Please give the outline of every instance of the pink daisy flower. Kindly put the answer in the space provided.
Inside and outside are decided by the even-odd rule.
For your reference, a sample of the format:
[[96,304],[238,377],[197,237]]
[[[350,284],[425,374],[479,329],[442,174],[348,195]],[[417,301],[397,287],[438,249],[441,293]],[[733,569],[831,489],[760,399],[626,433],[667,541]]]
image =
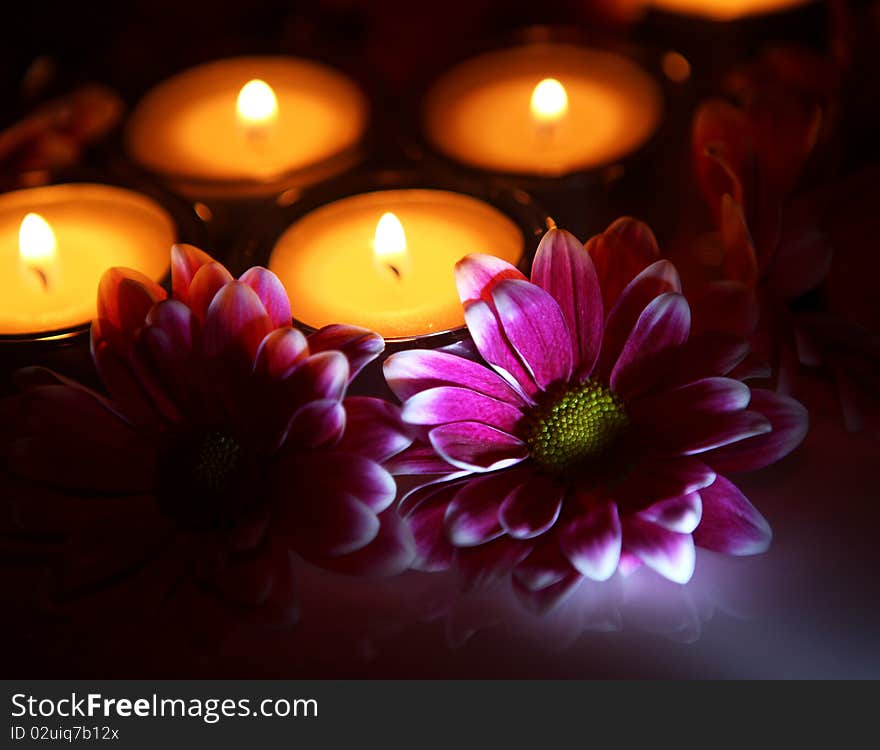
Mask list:
[[427,445],[414,447],[393,463],[397,473],[436,474],[437,479],[412,491],[400,505],[417,539],[417,567],[435,571],[455,564],[472,583],[512,571],[514,588],[533,603],[551,602],[583,576],[600,581],[644,563],[672,581],[687,583],[694,570],[695,544],[732,555],[754,554],[766,549],[772,536],[767,522],[730,480],[718,473],[761,468],[790,452],[806,434],[806,414],[798,402],[726,377],[749,351],[743,342],[722,333],[690,337],[690,311],[673,264],[661,259],[649,228],[625,218],[583,246],[570,234],[554,228],[540,241],[530,281],[510,265],[490,256],[469,256],[458,264],[456,276],[467,325],[483,363],[439,351],[409,351],[393,355],[385,363],[386,380],[403,403],[403,420],[422,430]]
[[382,463],[409,445],[397,408],[379,399],[345,396],[354,375],[384,349],[382,337],[362,329],[333,325],[306,336],[292,326],[288,295],[274,273],[253,267],[237,280],[199,249],[176,245],[172,251],[172,296],[134,270],[112,269],[100,281],[98,318],[92,328],[92,356],[109,397],[46,370],[32,369],[19,374],[23,392],[4,406],[16,426],[9,446],[13,473],[57,492],[49,498],[37,520],[68,539],[57,595],[69,599],[122,582],[135,601],[148,589],[152,600],[164,601],[187,586],[210,592],[226,603],[244,606],[273,621],[289,621],[296,615],[291,552],[327,568],[353,573],[390,574],[408,568],[412,555],[412,539],[393,508],[396,484]]

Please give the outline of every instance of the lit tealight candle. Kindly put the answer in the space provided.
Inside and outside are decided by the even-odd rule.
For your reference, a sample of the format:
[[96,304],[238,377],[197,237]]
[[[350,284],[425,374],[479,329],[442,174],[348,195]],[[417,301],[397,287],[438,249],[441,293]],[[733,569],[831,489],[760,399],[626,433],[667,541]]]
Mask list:
[[645,0],[646,5],[654,7],[669,13],[706,18],[716,21],[729,21],[747,17],[758,16],[787,11],[797,7],[809,4],[815,0]]
[[156,280],[161,280],[169,266],[169,249],[175,240],[175,229],[170,217],[162,208],[146,197],[124,189],[94,184],[67,184],[11,192],[0,196],[0,319],[0,336],[42,335],[86,324],[95,316],[98,283],[104,271],[114,265],[133,268]]
[[367,124],[367,102],[358,87],[344,75],[321,64],[297,58],[275,57],[244,57],[213,62],[188,70],[160,84],[143,98],[132,115],[126,136],[128,151],[137,162],[168,180],[182,192],[199,197],[233,198],[272,193],[289,185],[314,182],[350,165]]
[[454,265],[468,253],[488,253],[517,264],[524,251],[523,234],[514,222],[495,208],[470,196],[441,190],[403,189],[359,194],[330,203],[305,215],[283,233],[272,251],[269,266],[279,276],[289,291],[294,318],[315,329],[336,322],[368,327],[388,338],[407,338],[459,329],[465,321],[454,281]]
[[635,63],[620,55],[570,44],[554,43],[534,43],[486,54],[463,63],[443,76],[427,95],[424,113],[426,135],[437,148],[456,160],[489,171],[555,177],[606,165],[635,151],[648,140],[660,122],[663,101],[657,83]]

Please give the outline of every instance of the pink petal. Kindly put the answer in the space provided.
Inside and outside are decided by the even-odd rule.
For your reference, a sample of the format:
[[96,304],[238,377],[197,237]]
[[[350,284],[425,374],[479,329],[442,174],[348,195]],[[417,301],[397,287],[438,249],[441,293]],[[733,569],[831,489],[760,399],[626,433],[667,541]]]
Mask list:
[[203,266],[197,270],[190,285],[188,295],[188,304],[200,322],[204,323],[206,318],[208,309],[218,291],[234,279],[225,267],[215,261]]
[[429,434],[429,440],[436,451],[446,461],[456,467],[478,472],[491,471],[508,467],[520,462],[528,456],[527,447],[517,438],[487,425],[474,422],[461,422],[435,427]]
[[204,374],[201,352],[201,332],[197,319],[186,305],[174,298],[159,303],[152,308],[147,318],[147,326],[143,331],[135,353],[139,362],[152,373],[168,398],[172,400],[182,412],[190,418],[197,418],[205,400],[202,386]]
[[274,478],[277,496],[307,515],[314,510],[307,507],[310,503],[320,505],[325,497],[346,495],[355,498],[367,508],[376,513],[382,512],[394,502],[397,489],[393,477],[380,465],[364,457],[339,451],[327,451],[311,452],[292,449],[282,449],[278,459],[278,470]]
[[453,387],[438,387],[420,392],[408,399],[403,405],[402,419],[409,424],[432,426],[454,422],[470,421],[486,424],[511,434],[523,415],[520,409],[508,403],[500,401],[465,388]]
[[657,393],[649,397],[638,399],[627,407],[627,413],[635,422],[647,424],[673,423],[697,412],[708,413],[719,413],[743,410],[748,406],[751,396],[750,388],[740,381],[729,378],[717,377],[710,377]]
[[703,503],[703,512],[700,524],[694,533],[694,540],[701,547],[733,555],[750,555],[764,552],[769,546],[772,536],[769,524],[737,487],[720,475],[713,484],[700,492]]
[[287,511],[279,518],[278,531],[282,542],[309,559],[314,558],[320,560],[327,557],[349,554],[365,547],[378,536],[380,525],[376,514],[354,496],[343,493],[333,493],[309,498],[312,502],[301,502],[307,498],[299,498],[300,502],[290,502]]
[[200,333],[198,323],[189,307],[177,300],[169,299],[158,303],[151,308],[147,315],[146,320],[147,325],[161,330],[166,333],[171,341],[184,353],[192,349]]
[[527,398],[531,397],[538,389],[531,374],[523,365],[518,354],[504,334],[494,311],[486,302],[476,301],[467,304],[464,311],[467,327],[480,354],[498,373],[507,383]]
[[301,402],[313,399],[328,399],[341,400],[345,393],[349,379],[348,359],[340,352],[331,350],[311,355],[305,358],[286,375],[280,383],[291,402]]
[[662,576],[676,583],[685,584],[690,580],[694,572],[695,560],[694,540],[691,535],[670,531],[654,523],[631,515],[623,521],[624,548]]
[[544,616],[568,598],[582,583],[584,579],[579,573],[573,571],[567,576],[548,587],[533,591],[524,586],[517,578],[513,580],[513,591],[524,608],[538,616]]
[[[348,381],[348,366],[346,358],[340,352],[324,352],[303,358],[281,378],[265,379],[259,376],[266,370],[259,359],[256,364],[257,371],[252,377],[246,372],[240,380],[233,379],[226,408],[243,420],[242,428],[269,453],[274,453],[287,435],[295,413],[313,401],[341,401]],[[337,427],[344,424],[344,412],[333,411],[333,424]],[[303,436],[297,432],[293,432],[294,444],[298,445]],[[269,351],[264,345],[260,352]],[[269,335],[275,337],[279,329]],[[330,439],[332,434],[326,434],[325,438]]]
[[535,474],[510,492],[501,505],[499,512],[499,521],[506,532],[515,539],[529,539],[543,534],[553,526],[559,516],[562,506],[563,486],[547,477]]
[[368,397],[347,397],[343,403],[347,417],[345,433],[339,445],[340,450],[359,454],[381,463],[405,450],[413,442],[402,422],[399,407],[381,399]]
[[393,475],[423,475],[460,473],[461,470],[448,463],[439,456],[432,447],[416,444],[386,462],[386,467]]
[[696,334],[692,333],[680,352],[663,382],[669,386],[680,385],[706,377],[730,374],[749,355],[750,345],[745,338],[718,332],[707,332]]
[[599,379],[606,380],[618,359],[627,339],[645,308],[658,296],[665,293],[677,293],[681,291],[681,283],[675,267],[668,260],[661,260],[652,264],[640,272],[623,290],[607,317],[601,351],[596,369],[596,375]]
[[[165,383],[175,384],[175,378],[186,378],[183,368],[174,368],[172,362],[160,355],[157,361],[153,354],[157,349],[161,352],[170,351],[173,346],[164,332],[157,328],[144,328],[136,336],[129,358],[132,373],[152,402],[156,410],[166,422],[179,424],[186,420],[181,404],[175,397],[175,392]],[[181,352],[186,359],[186,351]]]
[[92,324],[92,357],[101,380],[111,396],[118,410],[128,421],[139,426],[158,429],[164,426],[165,421],[141,383],[136,379],[130,367],[116,352],[104,338],[98,325]]
[[650,228],[643,223],[628,217],[623,217],[611,224],[604,233],[593,238],[585,245],[593,260],[603,295],[603,309],[608,313],[613,307],[624,288],[645,268],[659,259],[660,255],[656,240]]
[[688,534],[692,533],[697,527],[702,515],[702,504],[700,495],[695,492],[658,502],[639,513],[640,517],[653,522],[671,531]]
[[716,470],[728,472],[750,471],[768,466],[792,452],[803,440],[806,435],[809,424],[808,412],[798,401],[774,392],[762,389],[753,389],[750,410],[761,414],[769,420],[771,431],[716,449],[704,457]]
[[111,268],[102,275],[98,291],[97,314],[104,334],[112,345],[120,352],[125,351],[130,336],[144,325],[147,314],[154,304],[166,298],[166,292],[156,283],[140,272],[125,268]]
[[[241,282],[232,281],[225,285],[216,295],[208,308],[205,321],[205,350],[208,357],[218,357],[232,355],[253,363],[257,351],[264,338],[272,329],[272,325],[260,299],[251,287]],[[211,267],[206,265],[200,273]]]
[[418,485],[405,493],[397,506],[397,510],[402,517],[407,518],[424,504],[443,493],[447,493],[446,504],[451,501],[452,497],[470,476],[465,479],[458,481],[449,481],[444,477],[436,478]]
[[283,378],[288,374],[309,355],[309,348],[305,337],[299,330],[290,327],[273,329],[262,341],[257,352],[254,368],[255,373],[262,379],[273,380]]
[[[503,530],[497,519],[501,498],[491,495],[483,497],[475,493],[468,482],[457,494],[445,511],[444,521],[450,543],[456,547],[476,546],[503,535]],[[478,493],[484,493],[485,489],[479,489]]]
[[421,391],[440,386],[460,386],[496,399],[518,406],[524,404],[523,399],[495,372],[482,365],[459,356],[436,350],[410,350],[393,354],[384,361],[384,372],[387,384],[402,402]]
[[337,445],[346,427],[346,413],[341,403],[337,400],[326,399],[311,401],[297,410],[290,422],[284,441],[286,447],[296,447],[306,450]]
[[747,410],[743,411],[701,415],[696,414],[681,418],[678,422],[657,426],[658,448],[664,455],[694,455],[769,432],[772,428],[768,419],[758,412]]
[[444,520],[450,542],[457,547],[468,547],[482,544],[503,534],[503,530],[498,519],[499,509],[504,499],[517,485],[523,479],[518,472],[498,472],[492,474],[473,478],[463,484],[450,502],[446,510]]
[[553,585],[576,571],[572,567],[567,558],[562,554],[555,538],[548,536],[545,541],[537,546],[529,555],[516,566],[513,572],[514,580],[530,591],[539,591]]
[[539,388],[545,388],[552,383],[568,381],[573,371],[572,339],[559,306],[551,295],[537,286],[525,281],[505,280],[493,287],[492,296],[504,334],[527,368]]
[[686,300],[679,294],[667,293],[657,297],[645,308],[628,338],[611,373],[610,384],[613,391],[626,402],[648,388],[663,375],[671,360],[687,339],[690,325],[690,311]]
[[365,366],[381,354],[384,349],[385,343],[383,338],[377,334],[367,329],[354,326],[334,324],[326,326],[309,335],[308,339],[310,350],[314,353],[323,351],[336,350],[340,351],[349,359],[350,379],[354,378]]
[[532,282],[540,286],[550,293],[558,303],[571,336],[576,371],[584,377],[591,373],[601,345],[604,316],[602,304],[602,294],[595,268],[590,255],[574,236],[564,230],[552,229],[544,235],[539,245],[532,269]]
[[645,508],[657,502],[670,499],[697,492],[714,481],[716,475],[714,471],[699,459],[692,457],[680,457],[676,458],[658,458],[642,465],[633,471],[619,484],[613,490],[614,496],[621,508],[631,512]]
[[319,566],[344,574],[372,578],[386,578],[398,575],[409,569],[415,559],[416,551],[411,530],[394,511],[389,509],[379,515],[379,530],[375,538],[367,545],[349,554],[333,558],[313,559]]
[[416,554],[414,564],[416,569],[428,572],[447,570],[452,564],[454,548],[447,538],[444,520],[447,507],[457,490],[455,486],[447,485],[435,491],[426,501],[419,504],[406,518],[414,539]]
[[515,267],[503,260],[494,256],[482,254],[472,254],[466,256],[455,265],[455,279],[461,301],[464,305],[477,300],[490,301],[493,287],[499,282],[506,279],[526,280],[525,276]]
[[171,251],[171,262],[172,290],[174,298],[186,304],[190,303],[189,290],[194,276],[202,266],[215,261],[211,256],[199,249],[191,245],[179,243],[172,246]]
[[621,550],[621,524],[616,504],[612,502],[603,502],[591,499],[587,508],[572,519],[561,525],[558,536],[560,549],[575,568],[583,575],[594,580],[603,581],[611,577],[617,569]]
[[273,327],[290,326],[292,318],[289,300],[286,289],[275,274],[263,267],[252,267],[243,274],[239,280],[252,288],[260,299],[268,315]]

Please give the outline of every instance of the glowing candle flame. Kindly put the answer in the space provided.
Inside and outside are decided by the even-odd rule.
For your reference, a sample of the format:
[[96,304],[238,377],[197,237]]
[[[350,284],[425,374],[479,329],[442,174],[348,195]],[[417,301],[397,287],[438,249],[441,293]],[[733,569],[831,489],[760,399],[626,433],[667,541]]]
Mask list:
[[549,124],[557,122],[564,117],[568,109],[568,96],[564,87],[557,79],[547,78],[537,84],[532,94],[530,105],[531,113],[537,122]]
[[238,95],[236,107],[238,117],[241,123],[247,126],[262,128],[270,125],[277,118],[278,108],[277,98],[272,88],[265,81],[254,79],[245,84]]
[[49,270],[55,263],[57,243],[53,230],[46,220],[37,213],[28,213],[21,222],[19,233],[19,255],[24,266],[35,273],[39,278],[44,288],[48,287],[47,275]]
[[382,215],[377,223],[374,240],[374,255],[377,266],[390,270],[399,279],[408,261],[406,236],[402,224],[394,213],[387,212]]

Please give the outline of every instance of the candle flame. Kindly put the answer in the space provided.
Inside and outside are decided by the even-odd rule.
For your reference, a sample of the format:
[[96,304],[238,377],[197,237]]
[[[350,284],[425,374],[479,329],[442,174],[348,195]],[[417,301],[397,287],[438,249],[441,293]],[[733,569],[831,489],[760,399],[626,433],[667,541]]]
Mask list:
[[19,253],[22,260],[26,265],[38,268],[52,263],[55,257],[57,244],[53,230],[46,220],[37,213],[28,213],[21,222],[19,233]]
[[47,221],[37,213],[28,213],[21,222],[19,233],[19,255],[23,265],[37,276],[44,290],[49,288],[48,275],[48,270],[55,262],[57,244],[53,230]]
[[238,95],[236,107],[238,117],[243,124],[262,126],[270,124],[277,118],[278,108],[277,98],[272,88],[264,80],[254,79],[245,84]]
[[374,257],[378,266],[389,269],[399,279],[401,272],[407,261],[407,242],[404,229],[400,221],[394,213],[386,212],[380,218],[377,224],[374,239]]
[[568,96],[564,86],[555,78],[546,78],[538,83],[532,93],[530,107],[533,116],[538,122],[549,123],[558,122],[568,111]]

